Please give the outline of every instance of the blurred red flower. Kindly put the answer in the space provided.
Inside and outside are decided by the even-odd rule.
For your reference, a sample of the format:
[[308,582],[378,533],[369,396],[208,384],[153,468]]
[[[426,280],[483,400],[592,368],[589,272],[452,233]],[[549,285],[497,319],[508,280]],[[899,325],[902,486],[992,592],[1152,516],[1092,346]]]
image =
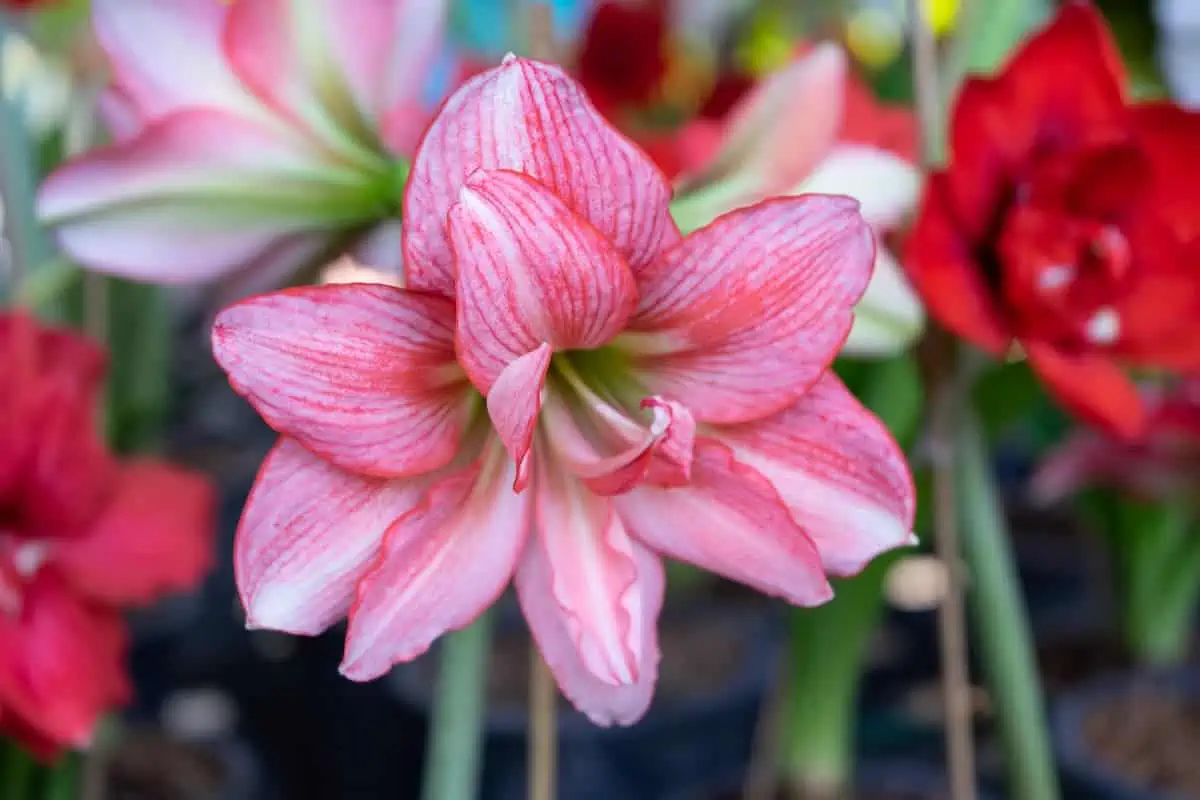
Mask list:
[[578,61],[577,76],[593,102],[602,113],[609,115],[623,106],[640,106],[652,100],[666,73],[668,62],[666,47],[668,24],[666,2],[662,0],[646,0],[639,2],[607,0],[596,7],[584,36]]
[[104,373],[104,356],[94,345],[72,333],[42,328],[30,317],[19,312],[0,316],[0,365],[7,383],[0,399],[0,732],[17,738],[32,751],[47,758],[65,747],[85,746],[99,717],[128,698],[129,690],[122,662],[126,635],[120,612],[123,607],[147,603],[166,592],[194,587],[210,564],[213,494],[206,480],[190,472],[149,460],[122,462],[106,449],[97,426],[97,400]]
[[1129,104],[1124,69],[1101,15],[1084,2],[1064,5],[1052,23],[1028,40],[997,77],[968,79],[957,100],[951,122],[949,167],[931,177],[907,251],[907,268],[933,315],[952,331],[997,356],[1007,354],[1015,339],[1044,383],[1069,410],[1122,436],[1137,435],[1147,418],[1137,390],[1120,365],[1183,370],[1200,364],[1200,195],[1200,162],[1193,149],[1200,136],[1200,117],[1166,104]]

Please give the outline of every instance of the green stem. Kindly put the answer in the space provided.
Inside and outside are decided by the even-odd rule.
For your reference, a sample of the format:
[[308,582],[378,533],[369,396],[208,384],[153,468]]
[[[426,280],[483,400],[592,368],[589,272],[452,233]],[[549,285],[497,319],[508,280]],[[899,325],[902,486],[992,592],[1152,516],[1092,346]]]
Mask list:
[[79,797],[78,776],[79,758],[74,754],[69,754],[62,757],[57,764],[44,770],[44,789],[42,793],[43,800],[75,800]]
[[987,449],[977,420],[967,409],[963,409],[957,441],[958,492],[965,560],[970,571],[969,598],[982,666],[995,703],[999,734],[1006,758],[1009,783],[1008,796],[1029,800],[1052,800],[1060,796],[1047,729],[1040,678],[1035,660],[1030,626],[1018,583],[1010,541],[991,475]]
[[425,765],[422,800],[474,800],[478,792],[485,709],[485,687],[491,631],[490,615],[486,613],[468,628],[445,637],[441,651],[441,670],[437,686]]
[[875,560],[861,575],[837,583],[835,598],[821,607],[791,611],[789,662],[792,666],[786,718],[784,767],[788,784],[799,797],[841,797],[852,780],[856,706],[866,648],[884,609],[882,583],[891,559],[886,557]]

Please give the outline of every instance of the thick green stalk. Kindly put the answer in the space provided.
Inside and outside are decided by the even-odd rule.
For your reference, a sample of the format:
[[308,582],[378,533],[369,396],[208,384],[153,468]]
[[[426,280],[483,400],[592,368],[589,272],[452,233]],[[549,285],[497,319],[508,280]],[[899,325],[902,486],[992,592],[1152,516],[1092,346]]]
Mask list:
[[29,800],[33,793],[33,786],[37,772],[37,765],[16,743],[0,741],[0,800]]
[[834,600],[817,608],[792,610],[790,624],[790,686],[787,695],[784,765],[787,784],[800,797],[841,797],[852,781],[856,710],[865,652],[883,611],[882,583],[891,558],[876,559],[861,575],[836,583]]
[[42,793],[43,800],[77,800],[79,796],[79,758],[74,753],[63,756],[53,767],[46,768],[44,772],[44,789]]
[[1035,660],[1030,626],[1017,578],[1010,540],[992,478],[988,453],[978,421],[968,409],[963,409],[956,443],[958,500],[965,559],[971,575],[968,597],[982,664],[995,705],[999,733],[1006,759],[1009,783],[1007,796],[1029,800],[1053,800],[1060,796],[1049,739],[1040,678]]
[[477,797],[483,738],[483,726],[486,706],[485,688],[491,633],[490,614],[486,613],[469,627],[444,638],[441,649],[441,670],[436,690],[425,764],[422,800],[473,800]]

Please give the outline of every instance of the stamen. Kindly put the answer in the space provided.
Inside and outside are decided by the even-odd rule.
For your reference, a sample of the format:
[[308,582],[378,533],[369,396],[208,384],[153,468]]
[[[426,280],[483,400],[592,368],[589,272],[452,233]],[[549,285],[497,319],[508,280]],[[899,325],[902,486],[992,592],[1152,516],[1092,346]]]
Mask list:
[[1037,276],[1037,288],[1043,292],[1055,292],[1063,288],[1073,281],[1076,273],[1074,267],[1066,264],[1056,264],[1045,267]]

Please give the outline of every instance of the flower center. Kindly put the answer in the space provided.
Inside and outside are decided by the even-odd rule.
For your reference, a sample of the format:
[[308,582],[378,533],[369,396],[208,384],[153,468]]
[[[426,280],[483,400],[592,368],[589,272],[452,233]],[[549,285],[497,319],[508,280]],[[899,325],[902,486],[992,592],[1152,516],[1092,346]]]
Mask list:
[[22,608],[25,589],[27,585],[36,575],[46,560],[48,553],[48,548],[45,542],[27,539],[8,532],[0,531],[0,613],[12,617],[18,615]]

